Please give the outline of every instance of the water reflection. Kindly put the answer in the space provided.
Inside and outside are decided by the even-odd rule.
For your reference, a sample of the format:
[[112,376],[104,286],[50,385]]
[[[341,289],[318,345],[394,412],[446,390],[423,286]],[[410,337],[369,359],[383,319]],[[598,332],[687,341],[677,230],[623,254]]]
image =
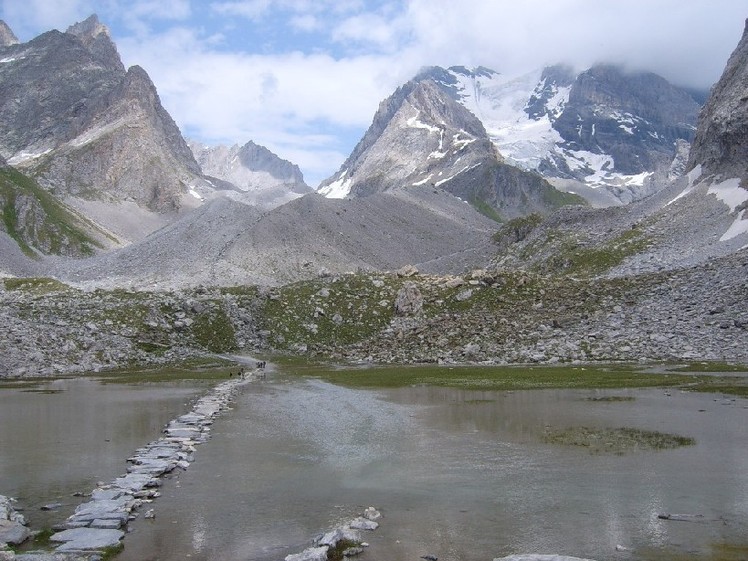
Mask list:
[[[385,514],[380,529],[366,536],[371,545],[364,559],[417,559],[428,552],[442,559],[483,560],[519,552],[557,553],[600,559],[635,559],[644,549],[663,548],[677,552],[706,552],[715,541],[739,541],[748,531],[748,401],[724,402],[709,395],[651,390],[606,392],[589,391],[482,392],[423,387],[383,391],[348,390],[315,380],[303,381],[281,378],[245,386],[233,409],[213,425],[213,438],[202,446],[189,470],[166,481],[155,504],[156,520],[137,520],[131,526],[120,561],[233,560],[276,560],[307,547],[310,538],[372,504]],[[32,459],[45,468],[36,478],[52,485],[59,477],[69,489],[76,486],[71,480],[122,469],[123,458],[156,435],[163,422],[179,413],[184,396],[164,401],[171,390],[99,396],[109,407],[92,404],[74,415],[67,409],[80,406],[70,391],[40,397],[61,399],[59,408],[51,402],[13,408],[15,423],[27,424],[24,437],[2,432],[21,451],[10,460],[2,453],[2,474],[17,472]],[[615,456],[543,443],[545,429],[575,426],[643,428],[694,437],[697,445],[680,449]],[[688,523],[660,520],[658,513],[703,513],[701,522]],[[59,473],[60,460],[79,456],[91,464],[73,473]],[[587,401],[602,394],[636,398],[628,401]],[[118,402],[132,417],[131,422],[110,413]],[[0,414],[6,415],[7,394],[0,392]],[[618,544],[630,550],[615,552]]]

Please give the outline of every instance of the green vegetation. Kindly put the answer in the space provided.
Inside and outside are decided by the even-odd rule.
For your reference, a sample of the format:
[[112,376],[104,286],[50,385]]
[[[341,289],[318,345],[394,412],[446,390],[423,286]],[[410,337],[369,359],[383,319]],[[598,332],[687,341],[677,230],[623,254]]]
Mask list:
[[498,211],[492,206],[484,200],[476,196],[472,196],[469,201],[472,206],[480,213],[489,218],[497,222],[503,222],[502,218]]
[[132,384],[188,381],[208,381],[212,382],[229,378],[229,373],[237,370],[235,363],[228,361],[213,361],[201,367],[193,367],[189,364],[183,364],[178,366],[147,369],[123,369],[96,374],[96,377],[104,383]]
[[207,309],[196,316],[192,326],[193,334],[196,343],[210,352],[221,353],[232,351],[237,349],[235,331],[230,319],[220,305],[215,306]]
[[594,454],[609,453],[621,455],[628,452],[643,450],[662,450],[694,445],[696,441],[692,438],[671,434],[631,428],[604,428],[573,427],[565,429],[555,430],[547,429],[543,437],[545,443],[584,447]]
[[533,213],[526,216],[515,218],[505,223],[492,237],[493,241],[503,246],[522,241],[538,226],[543,222],[543,217],[539,214]]
[[104,548],[101,552],[101,561],[110,561],[114,559],[117,555],[123,551],[124,547],[124,543],[121,541],[116,545],[111,546]]
[[543,191],[542,198],[547,204],[555,208],[558,208],[562,206],[577,205],[588,206],[589,204],[584,198],[576,194],[561,191],[555,188],[551,188]]
[[[274,335],[273,345],[277,348],[293,350],[296,346],[343,345],[351,344],[378,333],[388,325],[394,314],[394,299],[405,280],[386,276],[374,278],[367,275],[348,275],[333,281],[325,280],[303,281],[280,287],[267,300],[260,314],[264,321],[263,327]],[[383,285],[379,288],[373,284],[375,280]]]
[[64,292],[72,289],[71,287],[55,279],[44,277],[18,278],[5,278],[3,282],[6,290],[11,291],[19,290],[39,295],[47,294],[55,292]]
[[[81,255],[91,255],[101,245],[85,231],[96,229],[94,225],[79,217],[31,179],[14,169],[8,167],[0,169],[0,205],[2,205],[2,225],[8,235],[16,241],[23,252],[32,257],[36,256],[34,249],[50,254]],[[23,208],[26,214],[23,218],[18,215],[19,208]]]
[[582,246],[568,236],[565,238],[549,231],[546,242],[557,244],[557,252],[539,267],[544,271],[583,276],[594,276],[599,275],[620,264],[628,257],[644,251],[648,246],[650,242],[640,229],[629,229],[601,246]]
[[344,539],[337,542],[335,546],[328,549],[327,557],[328,561],[341,561],[345,559],[344,552],[349,549],[359,547],[361,543],[350,540]]
[[[748,378],[729,376],[724,377],[655,372],[642,366],[624,365],[554,366],[457,366],[452,367],[424,365],[406,366],[376,366],[341,368],[333,369],[327,366],[301,364],[287,368],[296,374],[321,378],[332,383],[350,387],[375,388],[392,388],[425,385],[475,390],[508,391],[544,389],[615,389],[638,388],[677,388],[689,391],[722,393],[748,397]],[[589,401],[631,401],[634,397],[622,396],[606,396],[602,397],[591,397]]]

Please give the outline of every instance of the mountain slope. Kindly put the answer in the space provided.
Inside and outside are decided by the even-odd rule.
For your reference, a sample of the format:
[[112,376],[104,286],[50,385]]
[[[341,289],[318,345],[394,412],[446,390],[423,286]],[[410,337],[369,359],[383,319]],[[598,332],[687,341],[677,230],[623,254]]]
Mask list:
[[[13,166],[35,179],[44,188],[62,200],[70,197],[72,206],[86,207],[76,201],[93,201],[113,204],[132,203],[159,218],[157,225],[170,221],[180,209],[198,207],[201,195],[212,191],[174,122],[162,106],[154,86],[143,69],[136,66],[125,70],[106,29],[95,16],[70,27],[66,33],[50,31],[26,43],[0,47],[0,154]],[[127,240],[144,236],[150,227],[146,220],[143,231],[115,232]]]
[[693,136],[699,105],[686,91],[668,84],[663,78],[650,73],[627,73],[611,65],[598,65],[578,74],[565,66],[553,66],[516,77],[504,76],[483,67],[472,70],[461,67],[427,69],[426,73],[481,120],[499,151],[508,161],[525,169],[536,170],[548,178],[576,181],[587,187],[604,188],[622,202],[629,202],[653,192],[646,184],[653,172],[666,170],[676,154],[676,143],[679,139],[689,141]]
[[748,92],[746,86],[748,82],[748,19],[741,40],[729,59],[721,78],[714,87],[700,115],[698,131],[694,140],[689,161],[689,169],[701,164],[704,175],[721,174],[723,178],[736,177],[748,182]]
[[483,126],[477,118],[424,74],[403,86],[381,103],[370,127],[336,174],[320,184],[319,193],[334,198],[366,196],[391,189],[424,185],[440,188],[469,202],[488,216],[504,219],[533,212],[546,212],[565,203],[582,203],[581,199],[559,193],[539,176],[505,164],[489,139]]
[[306,183],[298,166],[280,158],[265,147],[258,145],[251,141],[242,146],[207,146],[195,141],[189,141],[188,144],[202,170],[206,175],[229,183],[239,191],[227,191],[227,195],[268,209],[313,191]]
[[327,199],[316,194],[308,194],[261,215],[257,209],[223,197],[208,201],[205,205],[139,242],[125,248],[89,259],[60,264],[55,272],[64,280],[85,286],[157,288],[173,288],[186,286],[251,284],[270,285],[317,277],[320,273],[338,274],[358,270],[393,270],[409,264],[434,263],[424,270],[445,271],[470,269],[486,262],[492,251],[490,237],[495,230],[495,223],[479,214],[471,207],[442,190],[418,187],[345,200]]

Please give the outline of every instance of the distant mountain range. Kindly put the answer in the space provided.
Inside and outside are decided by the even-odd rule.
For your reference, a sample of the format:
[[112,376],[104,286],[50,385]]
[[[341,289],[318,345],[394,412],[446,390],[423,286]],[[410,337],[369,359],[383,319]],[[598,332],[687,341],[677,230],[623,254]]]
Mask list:
[[[298,167],[251,141],[231,147],[210,147],[184,140],[143,68],[124,68],[106,28],[93,16],[61,33],[54,30],[21,44],[8,27],[0,24],[0,198],[4,219],[0,228],[0,250],[9,257],[0,266],[4,274],[44,273],[89,283],[180,286],[195,283],[279,283],[327,272],[392,269],[409,263],[437,273],[501,262],[522,268],[560,250],[556,242],[591,247],[632,226],[653,233],[634,259],[637,271],[688,265],[739,250],[744,239],[745,121],[744,94],[739,90],[745,66],[740,46],[728,65],[732,81],[717,84],[696,126],[699,105],[690,94],[656,76],[600,65],[578,74],[557,65],[512,80],[487,68],[426,68],[381,103],[371,125],[338,172],[312,193]],[[532,233],[492,248],[490,240],[497,229],[529,215],[551,217]],[[620,211],[581,210],[582,194],[597,207],[641,201]],[[518,253],[518,248],[539,236],[554,242]],[[78,261],[43,260],[44,255],[86,258]],[[552,223],[555,232],[573,231],[572,240],[549,231]],[[699,237],[697,230],[713,232],[710,238]]]
[[[429,129],[434,135],[427,154],[413,154],[425,166],[420,170],[408,169],[407,181],[418,182],[430,175],[436,183],[449,181],[475,167],[475,162],[465,166],[465,155],[490,140],[497,150],[503,163],[538,173],[565,191],[577,191],[599,205],[627,203],[652,193],[655,174],[666,175],[675,157],[693,137],[700,105],[687,91],[671,85],[659,76],[649,73],[628,73],[611,65],[598,65],[578,74],[565,66],[553,66],[517,77],[507,77],[485,67],[426,68],[383,103],[373,120],[373,124],[351,157],[333,177],[323,182],[321,191],[329,196],[339,196],[351,189],[353,194],[371,188],[353,187],[357,185],[405,180],[402,174],[407,165],[393,155],[385,157],[376,149],[376,174],[367,171],[358,160],[388,125],[397,128],[384,136],[383,142],[402,160],[412,147],[412,139],[404,151],[403,143],[392,144],[392,137],[414,135],[412,129],[419,129],[424,140]],[[406,100],[411,107],[408,117],[390,125],[389,121],[414,89],[428,81],[437,87],[430,90],[432,103],[429,108],[418,107],[417,95]],[[433,173],[438,148],[453,140],[460,144],[461,167],[450,165]],[[469,110],[470,116],[454,108],[454,101]],[[449,133],[442,137],[441,125],[449,127]],[[467,143],[479,138],[482,142],[469,147]],[[436,107],[450,109],[443,114]],[[475,182],[474,174],[465,181]],[[389,168],[386,158],[394,163]]]

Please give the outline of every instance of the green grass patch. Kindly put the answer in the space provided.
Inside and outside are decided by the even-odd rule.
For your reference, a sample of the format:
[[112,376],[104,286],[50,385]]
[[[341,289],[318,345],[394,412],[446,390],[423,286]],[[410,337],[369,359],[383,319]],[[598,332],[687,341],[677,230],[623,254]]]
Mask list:
[[193,336],[196,343],[210,352],[219,353],[231,352],[237,349],[235,330],[229,318],[221,306],[217,305],[198,314],[195,318],[192,327]]
[[[88,234],[87,230],[99,230],[93,224],[78,216],[41,187],[34,180],[10,167],[0,169],[0,204],[2,204],[2,221],[5,230],[18,244],[27,255],[35,256],[31,246],[47,254],[92,255],[96,248],[102,248],[101,244]],[[18,204],[19,197],[25,197],[30,201],[23,206],[33,209],[26,217],[18,217]]]
[[603,454],[608,453],[620,455],[630,452],[652,450],[662,450],[694,445],[695,441],[693,438],[655,431],[644,430],[632,428],[605,428],[572,427],[558,430],[547,429],[543,436],[543,441],[550,444],[583,447],[593,454]]
[[541,389],[612,389],[684,386],[695,382],[694,376],[685,375],[667,375],[643,372],[637,369],[614,369],[603,367],[577,367],[549,366],[526,367],[516,366],[378,366],[332,370],[328,368],[311,366],[307,368],[295,368],[294,372],[321,378],[332,383],[352,387],[381,388],[427,385],[476,390],[492,390],[505,391]]
[[187,366],[175,367],[161,367],[150,369],[123,369],[96,374],[96,379],[104,383],[134,384],[191,381],[208,381],[212,382],[230,378],[229,374],[235,372],[239,368],[232,362],[233,368],[230,364],[197,368],[192,368]]
[[6,290],[11,291],[25,291],[40,295],[55,292],[62,292],[72,290],[71,287],[55,279],[44,277],[21,278],[11,277],[11,278],[2,279]]

